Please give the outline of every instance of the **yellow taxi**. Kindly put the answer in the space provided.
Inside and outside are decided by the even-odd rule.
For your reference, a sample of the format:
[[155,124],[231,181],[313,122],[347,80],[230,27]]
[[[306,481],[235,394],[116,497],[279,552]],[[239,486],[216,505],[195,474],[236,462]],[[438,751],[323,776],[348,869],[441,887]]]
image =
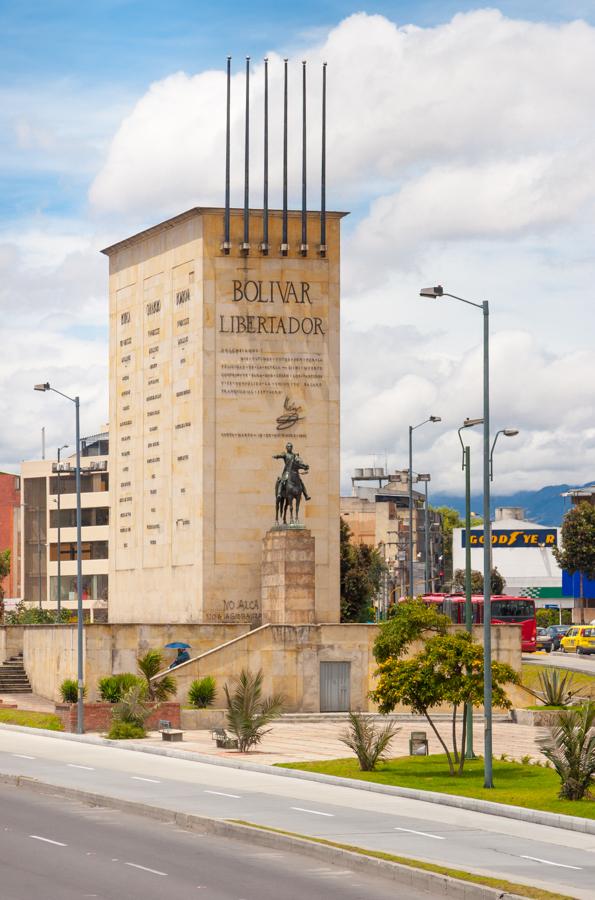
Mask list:
[[595,625],[583,625],[579,626],[572,626],[561,640],[560,644],[563,652],[575,652],[578,654],[588,654],[595,653]]

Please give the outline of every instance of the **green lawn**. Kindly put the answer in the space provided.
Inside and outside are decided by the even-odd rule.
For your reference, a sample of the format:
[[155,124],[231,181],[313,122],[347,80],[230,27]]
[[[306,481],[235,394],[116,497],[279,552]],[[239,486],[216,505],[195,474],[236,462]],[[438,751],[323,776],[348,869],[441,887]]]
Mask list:
[[14,724],[23,726],[53,730],[58,731],[63,731],[63,725],[59,717],[53,714],[24,710],[12,709],[0,710],[0,723]]
[[372,781],[382,784],[453,794],[568,815],[595,818],[595,801],[568,801],[558,799],[559,779],[553,770],[534,765],[494,760],[494,789],[483,788],[483,761],[479,759],[466,762],[462,778],[449,776],[445,755],[431,755],[427,757],[403,757],[392,759],[380,764],[375,772],[360,772],[357,761],[353,758],[325,761],[278,764],[283,767],[315,772],[341,777]]

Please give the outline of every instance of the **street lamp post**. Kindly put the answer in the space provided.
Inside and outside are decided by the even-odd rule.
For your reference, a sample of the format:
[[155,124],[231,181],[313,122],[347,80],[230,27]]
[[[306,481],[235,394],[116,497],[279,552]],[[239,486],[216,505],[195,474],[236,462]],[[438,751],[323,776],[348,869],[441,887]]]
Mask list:
[[425,494],[424,503],[424,589],[425,593],[429,593],[430,573],[429,564],[430,552],[429,529],[428,491],[428,484],[431,480],[431,474],[417,474],[417,481],[424,483]]
[[484,714],[485,718],[484,735],[484,787],[493,789],[492,695],[491,607],[491,534],[490,511],[490,437],[489,378],[489,301],[477,303],[446,292],[441,285],[420,290],[420,296],[435,299],[443,296],[452,298],[481,310],[483,319],[483,506],[484,544],[483,550],[484,602]]
[[409,425],[409,593],[412,598],[415,592],[414,589],[413,540],[413,431],[430,422],[434,423],[442,421],[440,416],[431,416],[417,425],[413,426]]
[[77,733],[84,734],[84,710],[83,699],[84,681],[83,658],[83,613],[82,590],[81,503],[81,472],[80,449],[80,403],[78,395],[73,398],[53,388],[47,383],[36,384],[33,389],[44,392],[52,391],[67,399],[75,404],[75,431],[76,453],[76,500],[77,544],[77,675],[78,687],[77,710]]
[[[473,625],[472,602],[471,573],[471,547],[470,540],[471,518],[471,490],[470,467],[470,447],[464,443],[461,434],[461,430],[478,425],[483,424],[483,418],[471,419],[467,418],[458,430],[458,435],[463,451],[463,468],[465,472],[465,610],[465,621],[466,631],[471,634]],[[473,705],[469,703],[465,706],[466,724],[466,742],[465,755],[467,759],[474,759],[473,740]]]
[[57,460],[58,464],[57,479],[57,621],[60,622],[61,606],[61,476],[60,467],[61,451],[69,446],[63,445],[57,449]]

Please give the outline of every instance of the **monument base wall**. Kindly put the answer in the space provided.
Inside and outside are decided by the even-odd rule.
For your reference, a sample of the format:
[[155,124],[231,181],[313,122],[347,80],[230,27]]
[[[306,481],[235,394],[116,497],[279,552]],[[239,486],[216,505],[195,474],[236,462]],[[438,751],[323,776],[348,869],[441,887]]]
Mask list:
[[308,528],[276,527],[268,530],[263,540],[261,572],[261,606],[262,624],[312,624],[316,621],[315,600],[316,593],[315,580],[315,540]]

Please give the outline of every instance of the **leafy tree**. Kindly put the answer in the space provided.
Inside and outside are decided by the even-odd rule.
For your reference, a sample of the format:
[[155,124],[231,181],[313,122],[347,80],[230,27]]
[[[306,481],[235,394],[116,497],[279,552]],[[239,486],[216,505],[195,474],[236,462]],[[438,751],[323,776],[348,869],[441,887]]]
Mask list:
[[580,576],[581,618],[584,622],[584,600],[583,579],[584,575],[589,579],[595,579],[595,507],[588,502],[584,501],[575,506],[566,513],[562,526],[562,548],[553,548],[553,553],[558,565],[572,575],[578,572]]
[[379,593],[386,568],[385,564],[378,550],[366,544],[351,542],[352,531],[342,517],[340,523],[340,570],[341,622],[368,622],[374,597]]
[[[491,593],[494,595],[502,595],[506,586],[506,582],[496,566],[491,570]],[[483,578],[483,573],[477,570],[471,570],[471,589],[473,594],[482,594],[484,585]],[[465,569],[457,569],[454,573],[452,584],[453,591],[465,592]]]
[[0,621],[3,621],[4,615],[4,605],[3,601],[5,595],[3,585],[3,580],[10,574],[11,562],[11,552],[9,548],[0,552]]
[[136,684],[123,693],[122,697],[115,706],[112,713],[112,726],[107,737],[114,738],[125,738],[144,737],[146,733],[145,724],[150,712],[147,703],[147,690],[145,684]]
[[[465,528],[465,522],[454,508],[446,506],[436,507],[434,511],[440,514],[441,520],[444,578],[448,582],[452,579],[453,573],[453,530],[456,528]],[[471,517],[471,526],[482,524],[482,519],[478,517]]]
[[400,729],[396,727],[390,722],[381,728],[377,727],[369,716],[364,716],[358,713],[349,712],[349,729],[341,734],[339,740],[351,749],[357,757],[361,771],[374,771],[378,762],[384,759],[391,740]]
[[137,659],[137,666],[141,675],[146,681],[146,686],[147,696],[150,701],[157,701],[161,702],[165,701],[175,694],[177,689],[177,681],[171,674],[165,674],[157,681],[152,680],[163,669],[163,655],[159,650],[153,649],[149,649],[145,655]]
[[589,702],[585,706],[560,713],[557,725],[551,729],[550,736],[540,743],[541,751],[553,765],[561,781],[560,798],[571,800],[579,800],[585,797],[590,797],[590,790],[595,774],[595,704]]
[[[477,708],[483,701],[484,663],[482,646],[474,643],[466,631],[446,634],[439,634],[427,640],[422,651],[415,656],[406,660],[390,658],[380,664],[377,674],[379,678],[376,689],[370,694],[382,713],[390,713],[399,703],[409,706],[413,713],[424,715],[443,748],[447,758],[450,775],[462,774],[465,760],[466,720],[464,715],[460,754],[457,742],[457,711],[468,702]],[[492,665],[493,703],[495,707],[510,708],[511,704],[502,686],[507,683],[519,683],[519,676],[509,665],[494,661]],[[430,711],[442,704],[452,705],[452,747],[440,733]],[[454,768],[458,762],[458,772]]]
[[374,645],[374,654],[377,662],[382,663],[390,658],[396,659],[404,654],[411,644],[429,632],[440,634],[445,634],[452,623],[449,617],[440,613],[434,605],[427,605],[419,598],[410,598],[394,606],[391,618],[381,624]]
[[[538,627],[546,628],[552,625],[556,625],[560,624],[560,619],[558,610],[552,609],[538,609],[536,612],[536,622]],[[566,609],[562,611],[562,624],[567,625],[572,624],[572,610]]]
[[263,670],[260,670],[255,674],[243,668],[238,677],[232,679],[233,690],[225,683],[224,690],[227,702],[227,726],[237,738],[239,752],[245,752],[260,742],[262,738],[270,730],[263,727],[283,713],[284,698],[280,693],[267,697],[262,696]]

